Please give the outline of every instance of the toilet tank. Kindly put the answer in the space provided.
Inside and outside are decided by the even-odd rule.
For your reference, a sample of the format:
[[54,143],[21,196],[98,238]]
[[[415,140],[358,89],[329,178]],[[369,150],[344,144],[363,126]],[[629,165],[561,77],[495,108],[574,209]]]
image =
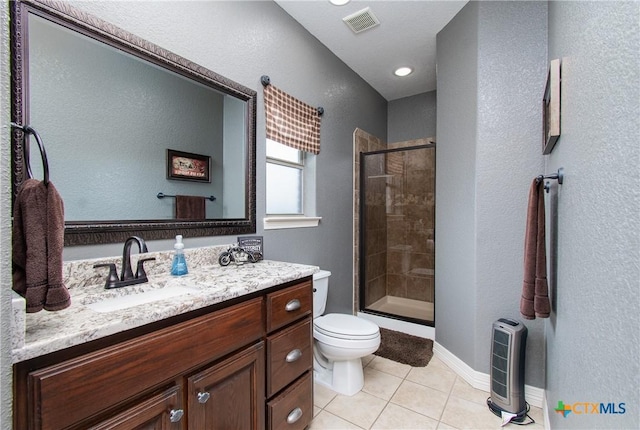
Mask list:
[[313,275],[313,283],[314,287],[313,300],[313,318],[320,316],[324,313],[326,305],[328,294],[328,283],[331,272],[325,270],[321,270]]

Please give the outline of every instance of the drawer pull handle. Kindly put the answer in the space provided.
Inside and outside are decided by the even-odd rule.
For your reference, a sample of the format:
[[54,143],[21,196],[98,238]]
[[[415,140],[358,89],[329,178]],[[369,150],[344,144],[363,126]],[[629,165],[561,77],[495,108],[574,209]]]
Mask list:
[[172,409],[169,414],[169,418],[172,423],[175,423],[180,421],[184,414],[184,411],[181,409]]
[[303,412],[300,407],[296,407],[293,411],[291,411],[287,417],[287,422],[288,424],[292,424],[296,422],[302,417],[303,413]]
[[286,357],[286,361],[287,363],[291,363],[296,361],[301,358],[302,354],[301,350],[299,349],[295,349],[288,353]]
[[286,304],[285,309],[288,312],[296,311],[296,310],[300,309],[301,305],[300,301],[297,299],[293,299]]
[[208,392],[199,392],[197,395],[197,399],[199,403],[203,404],[207,402],[208,401],[210,397],[210,393]]

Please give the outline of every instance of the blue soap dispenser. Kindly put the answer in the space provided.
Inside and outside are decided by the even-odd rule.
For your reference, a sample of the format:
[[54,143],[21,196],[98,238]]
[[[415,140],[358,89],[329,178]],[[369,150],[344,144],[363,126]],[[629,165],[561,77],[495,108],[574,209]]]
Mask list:
[[171,275],[178,276],[187,275],[188,271],[183,249],[184,249],[184,245],[182,241],[183,238],[181,234],[176,236],[176,241],[174,245],[174,254],[171,271]]

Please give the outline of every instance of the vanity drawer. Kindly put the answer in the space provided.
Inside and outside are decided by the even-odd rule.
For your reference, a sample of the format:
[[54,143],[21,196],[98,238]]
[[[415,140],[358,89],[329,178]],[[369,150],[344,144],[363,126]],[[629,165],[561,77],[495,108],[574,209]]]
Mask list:
[[65,428],[128,401],[141,394],[141,389],[148,389],[159,385],[197,366],[203,365],[259,339],[264,335],[263,324],[262,299],[258,298],[143,336],[29,373],[28,378],[29,414],[34,418],[34,427],[40,429],[52,429]]
[[313,299],[312,285],[310,279],[299,284],[287,288],[283,290],[268,294],[266,298],[267,318],[267,331],[270,332],[286,325],[306,315],[311,315]]
[[272,396],[313,366],[313,357],[311,323],[311,319],[307,319],[291,327],[278,332],[277,334],[269,337],[267,341],[267,397]]
[[312,372],[310,371],[280,395],[269,402],[267,406],[267,424],[268,430],[279,429],[301,430],[310,424],[313,415],[313,395]]

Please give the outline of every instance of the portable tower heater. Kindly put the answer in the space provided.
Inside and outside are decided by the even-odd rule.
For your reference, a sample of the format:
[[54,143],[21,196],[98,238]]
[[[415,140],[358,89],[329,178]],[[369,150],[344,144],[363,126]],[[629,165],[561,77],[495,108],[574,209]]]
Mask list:
[[492,327],[491,352],[491,369],[490,373],[491,385],[490,398],[486,401],[490,409],[495,415],[502,416],[502,411],[516,415],[511,421],[522,422],[527,415],[527,408],[524,389],[525,355],[527,329],[520,321],[502,318],[494,322]]

